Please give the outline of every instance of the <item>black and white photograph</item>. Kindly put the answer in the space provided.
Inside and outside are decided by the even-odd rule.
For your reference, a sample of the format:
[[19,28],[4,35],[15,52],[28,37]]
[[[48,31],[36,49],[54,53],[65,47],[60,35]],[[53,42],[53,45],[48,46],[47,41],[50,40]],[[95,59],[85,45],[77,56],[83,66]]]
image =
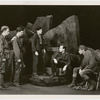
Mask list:
[[0,95],[58,95],[100,95],[100,5],[67,5],[67,2],[63,5],[58,4],[52,5],[39,4],[35,5],[34,3],[28,5],[27,2],[26,4],[0,5]]

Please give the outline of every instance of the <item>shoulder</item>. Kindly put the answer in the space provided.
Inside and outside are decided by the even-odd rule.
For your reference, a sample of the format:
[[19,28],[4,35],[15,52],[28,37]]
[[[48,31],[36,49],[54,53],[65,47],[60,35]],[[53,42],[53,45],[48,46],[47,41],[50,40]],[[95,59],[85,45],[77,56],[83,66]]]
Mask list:
[[38,37],[37,34],[34,34],[31,39],[36,39]]
[[15,36],[11,39],[12,43],[13,41],[17,41],[17,37]]
[[92,55],[92,51],[90,50],[86,50],[85,55],[86,56],[91,56]]

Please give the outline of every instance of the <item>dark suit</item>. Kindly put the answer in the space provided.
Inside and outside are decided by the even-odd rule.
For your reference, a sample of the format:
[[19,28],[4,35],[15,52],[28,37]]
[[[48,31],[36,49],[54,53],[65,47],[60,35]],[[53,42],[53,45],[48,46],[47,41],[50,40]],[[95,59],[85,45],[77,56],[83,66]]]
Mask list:
[[[56,67],[57,68],[63,68],[67,63],[69,65],[70,64],[70,60],[68,56],[68,53],[66,52],[63,53],[59,52],[57,53],[55,53],[52,57],[52,61],[51,59],[52,68],[51,66],[53,75],[56,71],[56,74],[58,74]],[[53,60],[54,59],[56,59],[58,62],[56,65]]]
[[[12,42],[14,54],[15,65],[14,72],[14,84],[19,84],[20,73],[23,66],[24,66],[23,59],[23,52],[21,40],[20,38],[16,37]],[[18,62],[19,58],[21,61],[22,62]]]
[[[43,57],[43,51],[42,51],[44,48],[44,41],[42,35],[40,40],[38,33],[37,35],[37,33],[36,33],[32,38],[32,44],[33,58],[33,74],[36,73],[34,74],[40,73],[44,73],[44,69],[45,71],[44,67],[43,62],[44,64]],[[35,54],[36,50],[39,54],[38,56],[36,55]]]

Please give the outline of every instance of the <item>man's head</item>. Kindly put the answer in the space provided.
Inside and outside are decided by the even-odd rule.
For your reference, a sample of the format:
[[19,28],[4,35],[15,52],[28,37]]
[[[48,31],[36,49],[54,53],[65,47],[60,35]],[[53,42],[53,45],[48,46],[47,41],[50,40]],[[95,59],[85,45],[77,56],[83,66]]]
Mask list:
[[24,33],[24,31],[21,27],[17,27],[16,32],[18,34],[16,34],[18,37],[22,37]]
[[65,46],[61,45],[59,47],[59,52],[63,52],[61,53],[65,52],[66,48]]
[[42,27],[38,27],[36,30],[39,36],[40,35],[42,34]]
[[79,52],[78,50],[79,54],[83,54],[84,56],[84,54],[87,49],[87,47],[83,45],[80,45],[79,48]]
[[9,34],[9,27],[7,26],[2,26],[1,29],[2,34],[5,36]]

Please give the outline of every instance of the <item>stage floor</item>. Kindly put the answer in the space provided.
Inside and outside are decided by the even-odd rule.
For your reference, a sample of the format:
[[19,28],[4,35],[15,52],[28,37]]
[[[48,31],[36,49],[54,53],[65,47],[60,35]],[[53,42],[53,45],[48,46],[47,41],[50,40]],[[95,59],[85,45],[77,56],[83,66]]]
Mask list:
[[74,90],[70,88],[67,87],[67,85],[58,86],[48,87],[36,86],[29,84],[25,84],[27,85],[23,85],[20,87],[16,87],[10,86],[8,89],[4,90],[0,90],[0,94],[4,95],[7,94],[8,95],[9,94],[13,94],[11,95],[16,94],[22,95],[20,94],[34,95],[38,95],[36,94],[41,95],[58,95],[56,94],[63,95],[100,95],[100,89],[97,91],[92,91],[78,90]]

